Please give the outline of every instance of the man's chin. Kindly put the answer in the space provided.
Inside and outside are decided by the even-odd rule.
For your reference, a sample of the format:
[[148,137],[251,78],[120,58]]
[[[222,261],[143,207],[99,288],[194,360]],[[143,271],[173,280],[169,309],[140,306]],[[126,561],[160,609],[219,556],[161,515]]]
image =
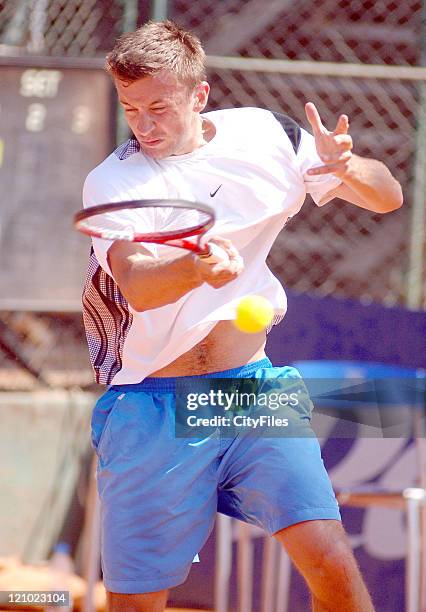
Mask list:
[[140,142],[140,146],[144,154],[150,157],[158,159],[166,157],[173,154],[165,144],[163,140],[152,144]]

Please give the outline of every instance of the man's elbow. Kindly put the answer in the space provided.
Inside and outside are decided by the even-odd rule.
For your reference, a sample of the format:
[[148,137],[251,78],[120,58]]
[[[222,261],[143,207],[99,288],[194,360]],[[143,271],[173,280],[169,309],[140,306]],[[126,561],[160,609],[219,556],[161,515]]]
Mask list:
[[136,284],[132,278],[129,270],[122,270],[120,274],[116,276],[116,281],[121,294],[132,309],[137,312],[143,312],[150,309],[151,307],[148,303],[147,295],[135,289]]
[[142,313],[149,310],[153,309],[154,307],[147,304],[138,300],[139,301],[131,300],[133,301],[127,300],[129,305],[131,306],[132,310],[138,313]]
[[144,297],[132,295],[127,295],[127,296],[123,294],[127,302],[134,312],[141,313],[157,308],[164,304],[159,304],[148,299],[144,299]]
[[168,295],[167,290],[159,293],[153,290],[151,285],[146,285],[151,287],[150,289],[142,288],[144,289],[135,290],[134,284],[130,284],[120,290],[127,302],[134,311],[138,313],[142,313],[148,311],[176,302],[180,296],[178,295]]
[[135,312],[140,313],[150,310],[157,307],[159,306],[153,301],[151,297],[144,292],[138,293],[130,287],[123,288],[122,286],[121,292],[124,297],[129,305]]
[[387,206],[386,210],[383,212],[391,212],[396,210],[402,207],[403,203],[403,194],[401,186],[397,181],[391,197],[388,199]]
[[403,194],[401,186],[399,182],[395,179],[393,179],[393,183],[390,189],[389,188],[385,191],[384,191],[380,200],[376,206],[372,210],[379,213],[386,213],[390,212],[395,211],[402,207],[403,203]]

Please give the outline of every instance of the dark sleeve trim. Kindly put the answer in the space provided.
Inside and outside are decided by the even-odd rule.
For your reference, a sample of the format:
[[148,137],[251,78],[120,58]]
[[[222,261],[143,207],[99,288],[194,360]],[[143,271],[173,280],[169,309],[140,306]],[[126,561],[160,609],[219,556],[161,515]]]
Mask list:
[[291,142],[294,150],[297,155],[299,147],[301,138],[301,129],[297,122],[287,116],[277,112],[270,111],[281,126],[287,135]]

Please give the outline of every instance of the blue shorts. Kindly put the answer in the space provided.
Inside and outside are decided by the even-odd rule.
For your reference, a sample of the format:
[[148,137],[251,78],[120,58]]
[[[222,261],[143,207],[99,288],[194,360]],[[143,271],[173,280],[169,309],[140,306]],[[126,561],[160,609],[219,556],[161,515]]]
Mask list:
[[[147,378],[140,384],[113,386],[97,401],[92,418],[92,443],[98,455],[98,486],[101,503],[102,568],[106,590],[119,593],[141,593],[157,591],[178,585],[185,581],[194,558],[204,544],[212,530],[217,511],[261,527],[270,535],[297,522],[319,519],[340,519],[338,507],[330,482],[322,461],[318,442],[315,437],[273,437],[237,435],[226,439],[218,429],[203,438],[179,438],[175,436],[175,424],[173,378]],[[212,374],[207,377],[234,378],[256,378],[301,377],[292,367],[273,367],[268,358],[243,367]],[[300,417],[309,424],[311,407],[300,407]]]

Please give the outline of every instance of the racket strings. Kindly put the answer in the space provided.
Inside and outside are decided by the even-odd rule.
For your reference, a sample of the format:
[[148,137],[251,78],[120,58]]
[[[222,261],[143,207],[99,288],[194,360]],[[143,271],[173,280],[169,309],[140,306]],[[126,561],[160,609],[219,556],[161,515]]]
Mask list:
[[201,228],[209,223],[211,218],[209,214],[200,210],[169,207],[146,207],[137,209],[129,209],[111,212],[103,212],[92,215],[80,221],[80,225],[106,239],[118,239],[133,240],[135,236],[141,235],[139,241],[145,236],[149,240],[155,235],[160,241],[162,235],[169,237],[176,233],[176,237],[183,233],[187,233],[194,229]]

